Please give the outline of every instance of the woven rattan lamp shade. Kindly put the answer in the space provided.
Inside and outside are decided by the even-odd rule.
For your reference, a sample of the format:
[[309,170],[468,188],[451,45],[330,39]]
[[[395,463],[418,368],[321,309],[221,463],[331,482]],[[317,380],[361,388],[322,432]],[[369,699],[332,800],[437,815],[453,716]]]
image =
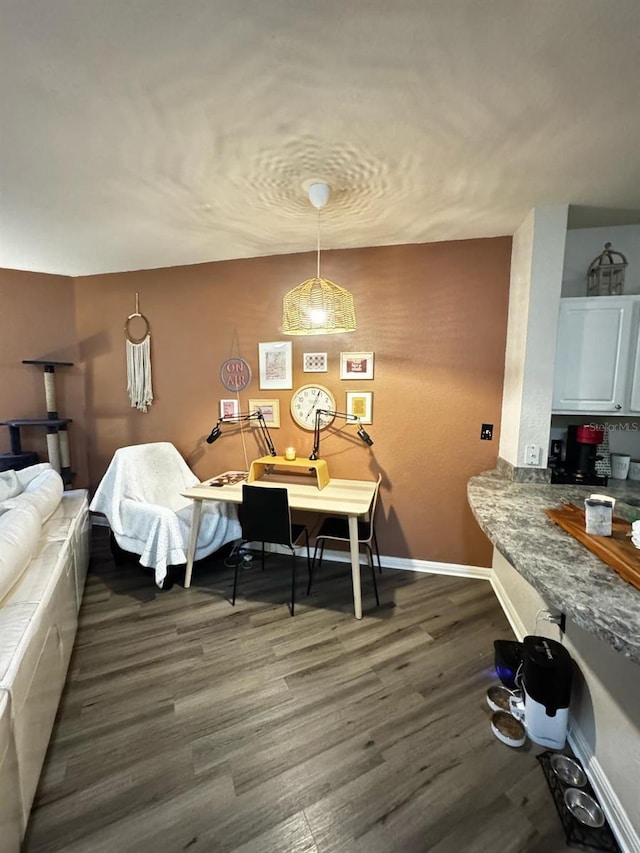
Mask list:
[[284,334],[296,335],[334,334],[355,331],[356,327],[354,303],[351,293],[330,280],[323,278],[315,277],[305,281],[287,293],[283,299],[283,325],[282,330]]

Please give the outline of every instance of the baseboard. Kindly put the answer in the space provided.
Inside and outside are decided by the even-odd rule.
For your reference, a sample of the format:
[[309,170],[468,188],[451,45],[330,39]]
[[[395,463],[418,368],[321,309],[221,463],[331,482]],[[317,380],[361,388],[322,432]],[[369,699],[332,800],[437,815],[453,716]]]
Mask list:
[[529,632],[511,603],[509,596],[499,580],[493,572],[491,572],[490,583],[506,617],[517,639],[521,642]]
[[[586,769],[588,777],[623,853],[640,853],[640,838],[631,824],[615,792],[586,739],[570,714],[568,740],[571,747]],[[512,604],[509,596],[497,577],[493,575],[490,580],[493,590],[516,637],[520,642],[529,633]]]
[[[381,561],[383,568],[462,577],[476,579],[490,580],[492,575],[492,569],[483,567],[476,567],[467,565],[382,556]],[[345,551],[336,551],[325,549],[323,559],[336,562],[350,563],[350,554]],[[105,516],[92,514],[91,519],[92,526],[110,527]],[[287,555],[291,552],[284,546],[267,544],[267,551]],[[304,546],[296,546],[296,554],[302,555]],[[251,543],[255,549],[259,548],[259,543]]]
[[602,768],[590,745],[575,722],[570,721],[568,740],[574,753],[580,760],[586,770],[590,782],[623,853],[640,853],[640,837],[631,824],[616,794]]
[[[458,564],[393,557],[381,555],[381,562],[383,570],[388,569],[454,576],[476,579],[490,580],[492,573],[490,568],[480,567]],[[350,563],[350,552],[325,549],[323,559],[335,562]],[[278,546],[272,546],[271,550],[277,553],[289,553],[286,548]],[[297,548],[296,552],[302,555],[302,549]],[[363,552],[363,563],[365,558]]]

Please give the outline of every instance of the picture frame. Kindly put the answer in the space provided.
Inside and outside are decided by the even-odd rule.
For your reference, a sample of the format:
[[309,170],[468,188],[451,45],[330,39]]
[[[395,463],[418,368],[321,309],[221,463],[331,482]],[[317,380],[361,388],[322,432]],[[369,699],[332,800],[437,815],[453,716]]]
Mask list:
[[321,373],[328,372],[328,356],[326,352],[312,352],[308,353],[303,353],[303,372],[308,373]]
[[292,342],[276,341],[275,342],[258,343],[259,353],[259,388],[267,390],[292,389],[293,385],[292,356]]
[[346,393],[346,414],[356,416],[362,424],[372,424],[372,408],[373,392],[350,391]]
[[340,352],[340,380],[369,380],[373,379],[374,373],[374,352]]
[[219,418],[236,418],[240,415],[239,401],[235,398],[229,398],[227,399],[220,399],[219,403],[220,407],[220,411]]
[[[258,408],[262,412],[266,426],[269,428],[280,428],[280,402],[276,399],[249,399],[249,411],[254,413]],[[260,427],[258,419],[250,421],[251,427]]]

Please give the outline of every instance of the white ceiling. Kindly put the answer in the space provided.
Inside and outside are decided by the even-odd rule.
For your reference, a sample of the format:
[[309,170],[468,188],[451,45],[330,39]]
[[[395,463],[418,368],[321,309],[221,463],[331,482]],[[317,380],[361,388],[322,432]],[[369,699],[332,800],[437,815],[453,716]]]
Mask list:
[[329,182],[334,194],[323,215],[322,244],[329,249],[512,234],[534,205],[573,202],[592,225],[591,207],[640,209],[640,0],[201,0],[0,0],[1,195],[0,267],[78,275],[313,250],[316,218],[304,188],[315,179]]

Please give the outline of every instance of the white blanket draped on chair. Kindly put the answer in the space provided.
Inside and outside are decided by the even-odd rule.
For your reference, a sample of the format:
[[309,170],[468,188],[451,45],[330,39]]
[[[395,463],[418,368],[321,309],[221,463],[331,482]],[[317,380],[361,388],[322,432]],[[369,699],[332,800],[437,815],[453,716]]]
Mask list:
[[[91,502],[90,509],[106,516],[118,545],[123,549],[140,555],[140,564],[155,569],[156,584],[160,586],[167,575],[167,565],[185,564],[193,503],[180,495],[182,491],[195,485],[199,482],[173,444],[164,441],[121,448],[117,450]],[[214,552],[227,542],[240,538],[241,532],[235,505],[214,501],[205,503],[199,530],[195,559],[200,559]]]

